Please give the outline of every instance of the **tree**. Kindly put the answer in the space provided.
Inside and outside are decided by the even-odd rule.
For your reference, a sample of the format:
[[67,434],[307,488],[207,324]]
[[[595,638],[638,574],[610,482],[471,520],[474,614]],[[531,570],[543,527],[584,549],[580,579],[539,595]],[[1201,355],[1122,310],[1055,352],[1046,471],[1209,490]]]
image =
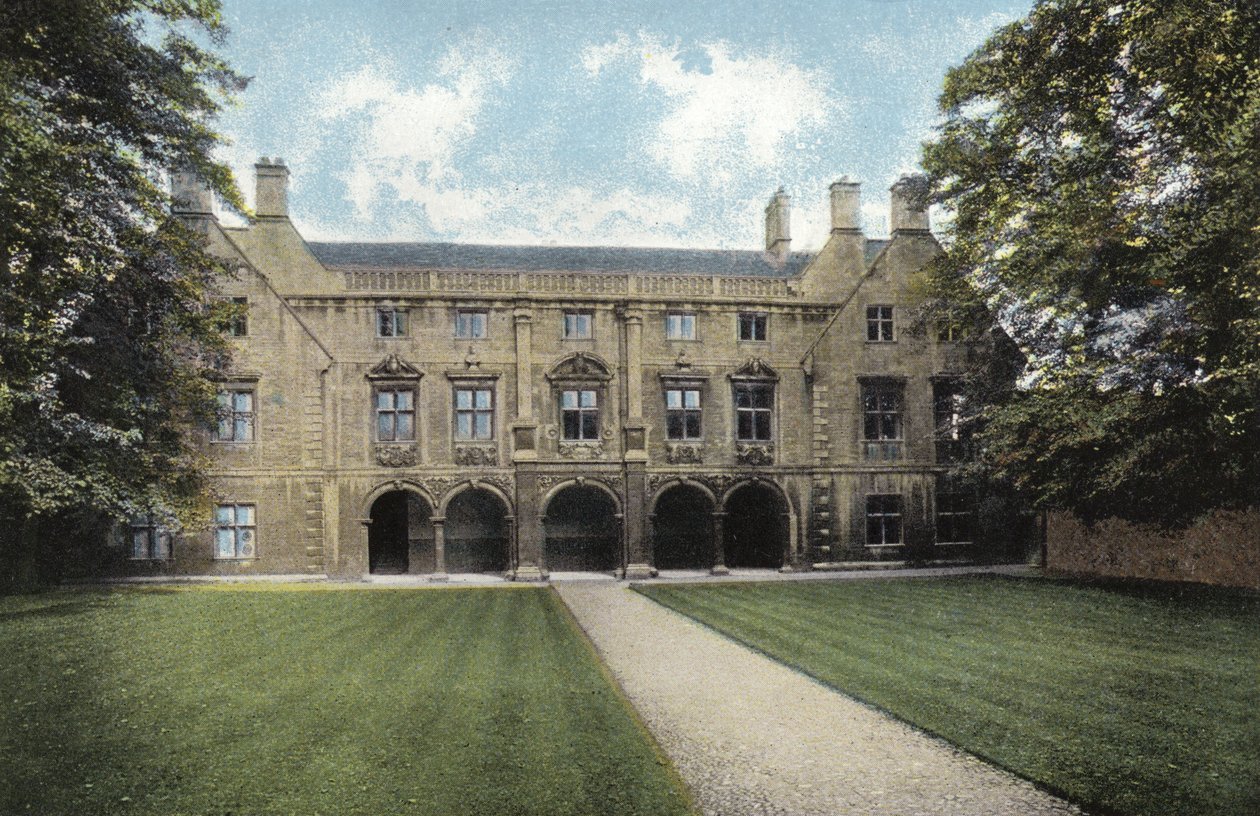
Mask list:
[[1041,0],[1025,19],[1006,26],[947,76],[940,103],[945,122],[924,151],[934,197],[952,216],[946,251],[932,272],[936,296],[999,323],[1021,349],[1026,363],[1015,385],[974,378],[981,467],[1025,491],[1042,508],[1068,508],[1087,520],[1109,515],[1168,523],[1181,523],[1211,509],[1260,502],[1260,6],[1252,0]]
[[172,217],[162,173],[166,168],[185,168],[239,211],[243,206],[230,171],[210,157],[220,138],[211,127],[214,115],[245,83],[197,39],[218,45],[225,34],[216,0],[9,0],[0,11],[0,363],[0,559],[30,567],[37,547],[46,555],[85,524],[150,512],[189,517],[203,488],[199,458],[188,428],[214,415],[214,391],[209,376],[227,351],[215,315],[205,309],[209,287],[226,269],[204,251],[201,238]]

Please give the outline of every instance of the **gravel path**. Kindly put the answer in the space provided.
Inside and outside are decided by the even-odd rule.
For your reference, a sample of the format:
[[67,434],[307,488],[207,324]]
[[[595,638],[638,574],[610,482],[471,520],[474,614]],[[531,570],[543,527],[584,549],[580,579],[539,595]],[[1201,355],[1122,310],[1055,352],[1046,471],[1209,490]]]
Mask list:
[[901,814],[1018,815],[1077,814],[1081,811],[1019,779],[902,724],[652,602],[617,583],[570,582],[554,585],[694,794],[703,813],[724,816],[748,814]]

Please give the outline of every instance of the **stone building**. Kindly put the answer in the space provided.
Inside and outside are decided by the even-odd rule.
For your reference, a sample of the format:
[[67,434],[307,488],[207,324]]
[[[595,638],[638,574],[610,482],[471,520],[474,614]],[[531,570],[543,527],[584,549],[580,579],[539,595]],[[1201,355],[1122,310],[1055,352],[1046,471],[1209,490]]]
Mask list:
[[816,254],[791,251],[789,197],[780,189],[767,205],[765,250],[739,251],[408,243],[322,243],[305,241],[287,216],[287,167],[264,158],[257,165],[256,220],[242,229],[218,224],[207,195],[187,179],[175,180],[179,213],[203,230],[215,251],[239,263],[240,275],[221,294],[244,305],[244,317],[232,323],[235,358],[221,386],[222,419],[207,440],[217,497],[214,530],[168,540],[157,531],[136,527],[130,564],[135,572],[232,575],[278,573],[357,577],[373,572],[497,572],[520,580],[545,578],[551,571],[600,570],[635,578],[660,569],[821,568],[849,561],[952,560],[980,557],[1001,532],[1002,515],[945,482],[943,464],[958,440],[956,376],[979,345],[960,341],[948,327],[919,325],[913,311],[913,276],[939,249],[905,179],[892,188],[890,239],[868,240],[859,228],[859,185],[846,179],[831,185],[831,238]]

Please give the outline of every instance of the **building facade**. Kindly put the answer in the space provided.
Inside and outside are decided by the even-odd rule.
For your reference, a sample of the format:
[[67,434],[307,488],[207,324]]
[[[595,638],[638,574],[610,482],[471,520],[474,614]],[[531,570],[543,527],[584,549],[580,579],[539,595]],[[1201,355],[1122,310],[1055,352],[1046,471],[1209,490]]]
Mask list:
[[660,569],[823,568],[853,561],[937,561],[982,558],[1007,531],[1004,509],[949,486],[945,465],[959,439],[957,377],[983,344],[962,341],[947,327],[923,325],[914,318],[914,276],[939,250],[923,210],[914,207],[906,179],[892,187],[891,238],[871,241],[859,230],[859,185],[845,180],[831,186],[831,237],[818,253],[791,252],[789,198],[780,190],[768,203],[765,250],[744,251],[307,242],[287,217],[287,167],[264,158],[257,165],[256,219],[245,229],[219,225],[205,193],[186,179],[176,179],[177,210],[241,270],[221,294],[243,305],[230,329],[236,354],[222,384],[220,422],[207,439],[216,496],[214,529],[168,540],[153,530],[133,530],[131,567],[134,572],[229,575],[294,573],[356,578],[374,572],[422,573],[491,572],[526,581],[557,571],[598,570],[636,578]]

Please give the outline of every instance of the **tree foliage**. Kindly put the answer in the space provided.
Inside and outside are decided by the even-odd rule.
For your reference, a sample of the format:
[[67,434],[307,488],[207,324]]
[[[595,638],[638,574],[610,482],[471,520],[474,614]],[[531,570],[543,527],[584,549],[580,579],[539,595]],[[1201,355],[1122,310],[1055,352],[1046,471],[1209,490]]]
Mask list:
[[1112,516],[1180,523],[1212,508],[1260,501],[1260,5],[1253,0],[1041,0],[1025,19],[1006,26],[948,75],[940,103],[946,121],[924,153],[936,200],[953,216],[945,254],[933,272],[937,294],[997,320],[1022,350],[1026,365],[1014,388],[977,378],[982,466],[1030,493],[1041,507],[1069,508],[1086,518]]
[[200,237],[170,216],[163,170],[186,167],[238,210],[242,204],[229,170],[210,157],[220,138],[211,127],[214,115],[244,84],[210,49],[224,34],[216,0],[8,0],[0,11],[0,314],[0,533],[12,547],[18,539],[53,535],[49,522],[99,513],[122,517],[153,508],[188,513],[201,487],[198,456],[185,429],[214,412],[213,389],[207,376],[226,351],[216,320],[204,309],[208,286],[226,270],[204,252]]

